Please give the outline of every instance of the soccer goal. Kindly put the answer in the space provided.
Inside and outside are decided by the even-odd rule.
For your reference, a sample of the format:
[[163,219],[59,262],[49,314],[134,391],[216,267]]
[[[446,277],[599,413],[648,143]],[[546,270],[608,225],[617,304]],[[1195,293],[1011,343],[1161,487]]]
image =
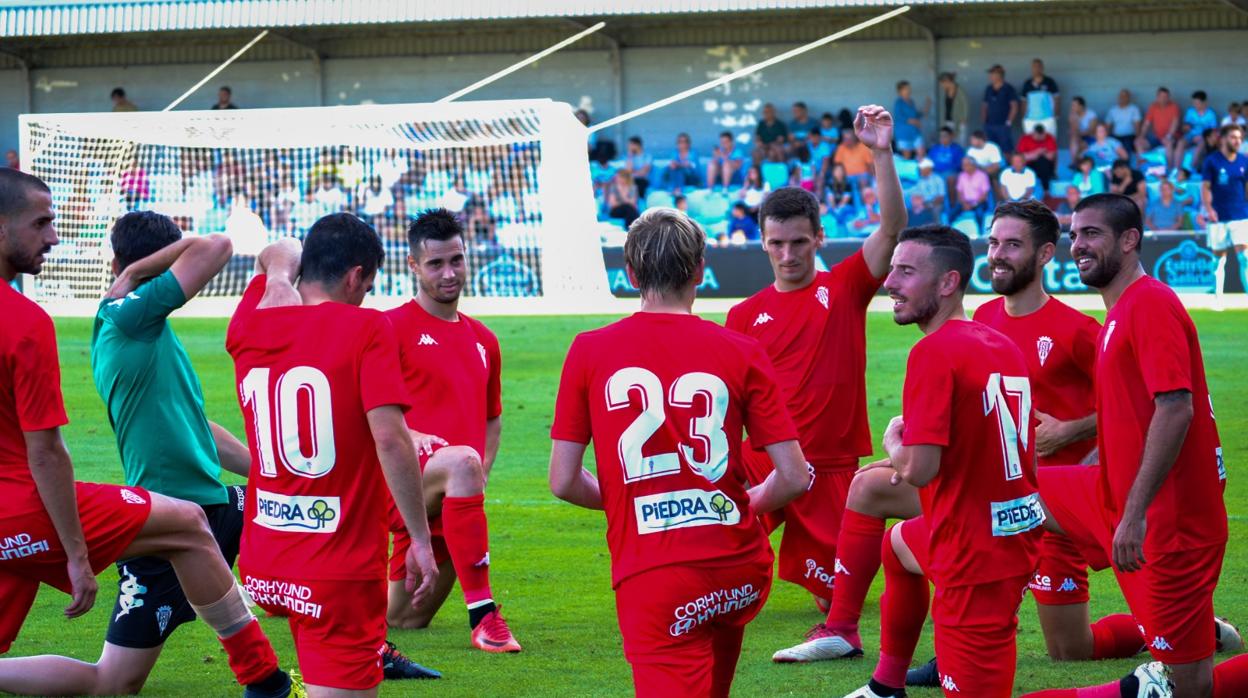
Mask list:
[[227,314],[244,288],[261,247],[283,236],[302,237],[316,220],[329,212],[348,211],[373,224],[384,240],[387,254],[369,303],[385,308],[412,296],[414,281],[406,266],[406,226],[422,210],[443,206],[463,216],[471,276],[465,292],[479,313],[496,305],[506,312],[592,312],[610,304],[587,159],[586,132],[567,104],[546,100],[148,113],[36,114],[20,116],[22,162],[51,187],[62,241],[52,252],[41,276],[23,279],[24,293],[62,313],[90,312],[111,280],[107,235],[114,220],[130,210],[152,210],[172,217],[188,235],[227,234],[234,243],[235,257],[202,295],[223,300],[213,305]]

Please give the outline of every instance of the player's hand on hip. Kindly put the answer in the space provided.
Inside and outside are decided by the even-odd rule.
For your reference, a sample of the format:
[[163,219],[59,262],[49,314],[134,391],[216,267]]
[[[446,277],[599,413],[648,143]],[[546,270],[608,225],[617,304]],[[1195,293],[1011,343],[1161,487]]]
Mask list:
[[859,140],[873,150],[883,150],[891,147],[893,136],[894,124],[892,116],[887,110],[878,105],[867,105],[859,108],[854,121],[854,131]]
[[67,564],[67,575],[71,584],[72,596],[72,602],[64,611],[66,618],[75,618],[86,614],[94,605],[98,589],[98,584],[88,559],[84,557],[80,559],[71,559]]
[[422,433],[415,430],[409,429],[413,445],[418,455],[431,455],[436,447],[442,447],[450,445],[447,441],[435,435]]
[[1145,517],[1125,518],[1119,523],[1114,535],[1112,545],[1113,560],[1116,567],[1123,572],[1134,572],[1140,570],[1145,563],[1143,552],[1143,545],[1147,526]]
[[1049,456],[1065,445],[1065,439],[1064,427],[1065,423],[1039,410],[1035,410],[1036,422],[1036,452],[1038,456],[1045,457]]
[[412,595],[411,604],[414,609],[419,607],[429,596],[433,592],[438,576],[438,567],[432,550],[428,542],[418,542],[414,538],[405,556],[407,574],[405,582],[405,589]]

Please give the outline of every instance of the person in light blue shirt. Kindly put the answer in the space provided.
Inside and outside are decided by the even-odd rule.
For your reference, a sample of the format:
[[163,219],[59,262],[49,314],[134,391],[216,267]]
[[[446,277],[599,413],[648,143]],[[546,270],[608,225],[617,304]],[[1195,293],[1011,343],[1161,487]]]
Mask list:
[[1031,64],[1031,77],[1021,84],[1018,93],[1023,103],[1023,133],[1032,133],[1037,123],[1044,125],[1046,132],[1057,138],[1058,126],[1057,118],[1060,114],[1060,95],[1057,83],[1050,77],[1046,75],[1043,61],[1036,57]]
[[908,81],[902,80],[897,83],[897,96],[893,109],[895,128],[894,134],[898,151],[904,159],[914,159],[915,151],[923,147],[922,120],[925,115],[925,110],[921,111],[916,107],[911,95],[911,87]]
[[735,139],[732,133],[727,130],[719,134],[719,143],[712,151],[707,167],[706,182],[708,187],[714,188],[721,187],[727,190],[732,184],[741,182],[740,174],[745,161],[745,154],[737,147]]

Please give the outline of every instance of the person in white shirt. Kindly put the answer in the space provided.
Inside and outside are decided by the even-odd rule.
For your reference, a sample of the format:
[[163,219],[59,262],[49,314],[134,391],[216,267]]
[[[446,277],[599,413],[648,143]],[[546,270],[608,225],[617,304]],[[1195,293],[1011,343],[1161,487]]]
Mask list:
[[987,172],[990,177],[995,177],[1000,171],[1004,163],[1004,158],[1000,147],[995,143],[988,140],[984,131],[978,130],[973,133],[970,140],[971,147],[967,150],[966,155],[972,158],[979,167]]
[[1120,142],[1129,155],[1133,154],[1135,140],[1139,132],[1140,125],[1143,120],[1141,111],[1131,100],[1131,92],[1124,88],[1119,91],[1117,103],[1106,112],[1106,122],[1109,128],[1109,134]]
[[1000,183],[1006,198],[1010,200],[1020,200],[1033,198],[1038,182],[1035,172],[1026,166],[1025,157],[1020,153],[1014,153],[1011,157],[1011,167],[1000,174]]

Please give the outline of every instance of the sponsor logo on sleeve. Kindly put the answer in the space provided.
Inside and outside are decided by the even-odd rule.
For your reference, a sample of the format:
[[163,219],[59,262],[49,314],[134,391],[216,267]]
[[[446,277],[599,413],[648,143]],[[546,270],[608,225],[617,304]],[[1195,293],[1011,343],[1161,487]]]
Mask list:
[[1003,502],[991,502],[992,528],[994,537],[1010,536],[1020,534],[1034,529],[1042,525],[1046,518],[1040,503],[1038,494],[1033,493],[1023,497]]
[[674,529],[713,525],[733,526],[740,522],[740,512],[733,501],[721,492],[696,489],[688,489],[634,498],[635,512],[639,534],[656,533]]
[[292,532],[332,533],[336,531],[341,517],[340,498],[335,496],[304,496],[276,494],[257,489],[256,494],[256,513],[253,520],[256,524],[274,530]]

